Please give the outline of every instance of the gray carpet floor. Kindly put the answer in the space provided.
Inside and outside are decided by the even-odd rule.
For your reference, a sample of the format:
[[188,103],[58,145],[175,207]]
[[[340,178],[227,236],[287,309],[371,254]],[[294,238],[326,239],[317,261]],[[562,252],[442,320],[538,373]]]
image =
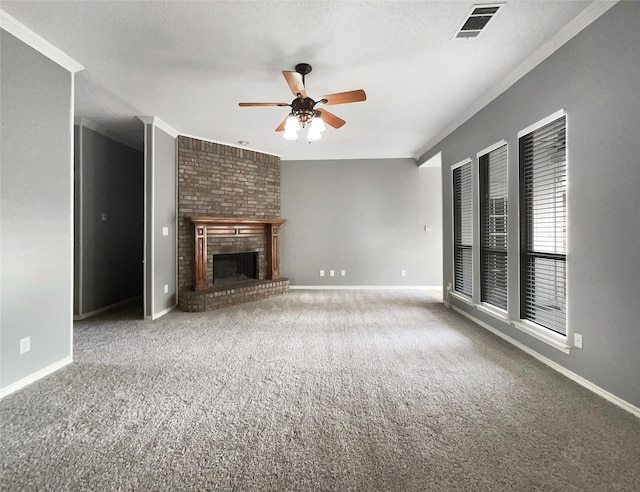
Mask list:
[[448,309],[423,291],[292,291],[286,296],[207,313],[173,312],[151,323],[112,313],[75,323],[75,363],[0,401],[2,474],[0,484],[2,491],[27,490],[419,491],[640,491],[640,421]]

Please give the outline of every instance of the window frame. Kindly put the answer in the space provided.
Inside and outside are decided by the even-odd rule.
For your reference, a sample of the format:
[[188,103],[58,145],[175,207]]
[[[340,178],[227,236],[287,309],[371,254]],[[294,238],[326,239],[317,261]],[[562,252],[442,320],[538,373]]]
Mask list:
[[[472,303],[474,288],[473,290],[474,276],[474,263],[473,259],[474,253],[474,241],[475,239],[473,231],[474,227],[473,215],[474,211],[473,196],[473,168],[471,158],[467,158],[451,166],[452,213],[452,273],[453,280],[451,293],[465,302]],[[465,248],[469,250],[471,258],[470,268],[469,269],[471,292],[467,293],[456,289],[456,254],[458,247],[456,243],[456,201],[455,178],[455,171],[466,165],[469,165],[470,180],[469,195],[469,200],[471,207],[470,229],[471,233],[470,245]]]
[[[568,345],[569,330],[566,289],[568,277],[568,246],[565,247],[564,254],[551,254],[526,250],[525,245],[529,237],[523,225],[525,219],[524,200],[526,199],[524,195],[523,177],[524,165],[522,153],[522,138],[564,117],[565,144],[564,167],[566,192],[568,196],[568,181],[569,155],[567,141],[568,118],[565,110],[561,109],[518,132],[517,136],[518,140],[518,226],[519,230],[518,251],[518,315],[519,319],[512,323],[515,327],[569,354],[570,345]],[[565,291],[564,302],[564,334],[556,330],[538,323],[534,320],[524,317],[524,303],[526,302],[525,285],[526,279],[525,262],[527,258],[546,257],[552,256],[564,263],[564,287]],[[565,216],[564,244],[568,245],[568,221]],[[565,200],[564,213],[568,216],[567,202]]]
[[[509,254],[509,223],[508,219],[509,201],[509,149],[507,139],[502,139],[477,153],[478,181],[479,239],[479,255],[480,263],[479,267],[480,281],[479,298],[481,307],[503,319],[508,319],[509,301],[509,274],[508,270]],[[506,182],[505,191],[506,208],[504,217],[505,223],[505,240],[504,261],[505,297],[506,305],[504,308],[495,304],[485,300],[485,290],[484,263],[483,254],[486,250],[484,244],[484,215],[487,205],[484,200],[483,192],[485,188],[482,159],[505,146],[505,157],[504,178]]]

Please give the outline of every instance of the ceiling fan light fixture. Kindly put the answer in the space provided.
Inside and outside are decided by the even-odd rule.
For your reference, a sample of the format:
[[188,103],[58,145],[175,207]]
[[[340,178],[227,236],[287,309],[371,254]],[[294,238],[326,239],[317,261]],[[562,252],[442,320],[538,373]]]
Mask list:
[[310,133],[313,132],[321,133],[325,131],[326,127],[323,121],[320,116],[321,115],[316,115],[313,119],[310,126]]
[[320,140],[322,136],[321,133],[325,131],[326,128],[324,123],[320,116],[319,112],[317,111],[310,124],[309,129],[307,136],[307,138],[310,142],[312,141],[316,141]]
[[285,132],[284,133],[283,138],[287,140],[297,140],[298,136],[297,133],[301,127],[298,117],[292,114],[287,118],[284,128]]
[[285,132],[289,131],[296,132],[301,128],[299,120],[296,116],[292,114],[288,117],[284,128],[285,128]]
[[291,130],[285,130],[284,135],[283,133],[283,138],[287,140],[297,140],[298,136],[297,133],[297,131],[293,130],[289,129]]

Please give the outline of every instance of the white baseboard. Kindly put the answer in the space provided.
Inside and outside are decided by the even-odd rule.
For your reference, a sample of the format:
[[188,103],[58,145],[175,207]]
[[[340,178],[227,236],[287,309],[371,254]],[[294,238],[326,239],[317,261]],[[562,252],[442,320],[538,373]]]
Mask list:
[[27,386],[32,383],[49,375],[74,361],[72,355],[65,358],[38,371],[4,388],[0,389],[0,399],[13,393]]
[[174,310],[177,306],[177,304],[174,304],[174,305],[162,311],[151,316],[145,316],[144,319],[150,321],[157,319]]
[[289,290],[437,290],[442,291],[442,286],[381,286],[359,285],[350,286],[336,285],[290,285]]
[[74,315],[73,318],[74,321],[79,321],[98,314],[120,306],[141,298],[140,294],[139,296],[135,296],[118,302],[95,310],[90,312],[78,315]]
[[512,338],[454,305],[453,309],[467,318],[527,353],[542,362],[546,365],[596,394],[602,397],[639,418],[640,418],[640,408],[630,403],[607,391],[579,375],[569,370],[563,366],[540,354],[534,350]]

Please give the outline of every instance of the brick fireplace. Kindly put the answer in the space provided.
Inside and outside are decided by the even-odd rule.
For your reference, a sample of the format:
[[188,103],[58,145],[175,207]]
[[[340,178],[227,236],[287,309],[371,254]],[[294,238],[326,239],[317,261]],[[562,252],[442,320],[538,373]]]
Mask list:
[[[274,221],[285,222],[280,218],[280,157],[183,136],[178,136],[178,306],[185,311],[203,311],[287,293],[289,281],[278,277],[272,279],[269,270],[272,264],[273,245],[267,226]],[[257,253],[257,279],[230,284],[214,285],[213,255],[232,253]],[[219,219],[220,223],[208,225],[205,241],[206,258],[199,261],[207,271],[196,272],[197,232],[193,220],[199,218]],[[198,286],[194,280],[197,272],[201,280]]]

